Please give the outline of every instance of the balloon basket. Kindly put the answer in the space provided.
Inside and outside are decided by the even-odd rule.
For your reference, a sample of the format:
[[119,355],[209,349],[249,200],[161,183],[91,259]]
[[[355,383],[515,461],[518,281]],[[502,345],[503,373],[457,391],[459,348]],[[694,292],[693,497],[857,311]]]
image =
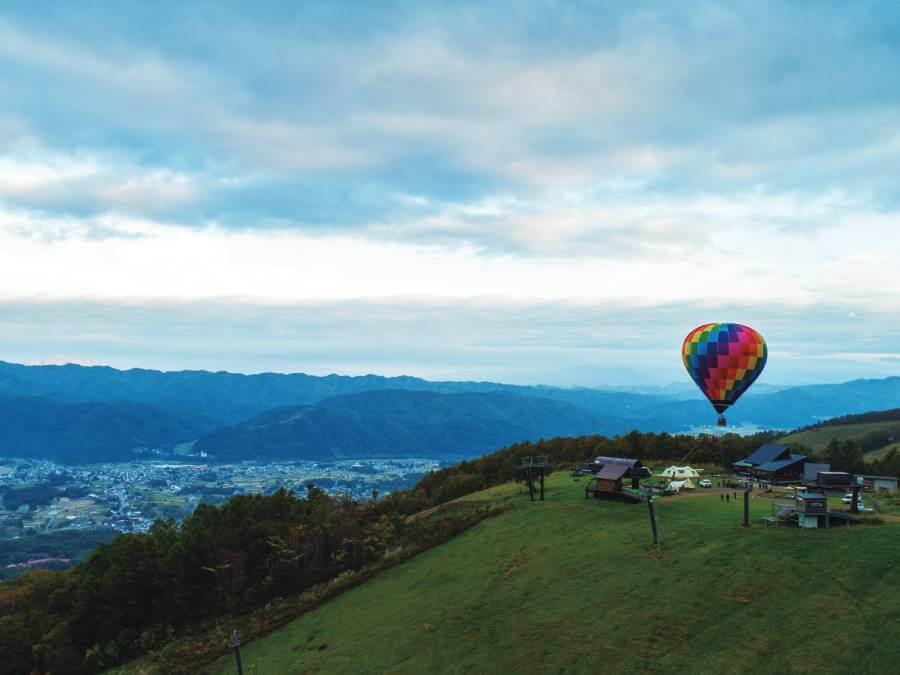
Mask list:
[[720,415],[717,420],[716,424],[718,425],[716,426],[722,427],[727,426],[727,422],[725,417],[723,416],[725,415]]

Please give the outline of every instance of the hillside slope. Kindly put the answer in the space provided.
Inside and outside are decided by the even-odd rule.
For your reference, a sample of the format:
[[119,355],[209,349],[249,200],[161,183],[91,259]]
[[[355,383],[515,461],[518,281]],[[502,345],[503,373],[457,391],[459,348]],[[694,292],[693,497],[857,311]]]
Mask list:
[[565,402],[500,392],[447,394],[416,391],[382,390],[331,398],[314,405],[278,408],[240,425],[212,432],[199,440],[194,447],[220,459],[255,457],[259,458],[326,459],[372,457],[479,455],[514,442],[559,436],[611,432],[614,421],[604,420]]
[[[654,670],[668,672],[884,672],[900,659],[900,636],[895,629],[900,613],[899,526],[895,523],[817,530],[741,528],[741,505],[721,503],[714,490],[659,501],[659,519],[664,545],[660,556],[650,552],[647,507],[583,499],[583,484],[557,472],[550,480],[547,502],[530,504],[516,487],[505,486],[471,496],[510,502],[509,511],[325,604],[278,631],[243,646],[244,668],[256,672],[629,672]],[[752,501],[753,522],[771,511],[767,500],[759,496]],[[212,672],[233,673],[234,659],[229,654],[211,667]]]
[[875,452],[890,443],[892,439],[900,439],[900,422],[872,422],[838,425],[830,425],[789,434],[780,440],[784,443],[796,443],[817,451],[823,450],[831,440],[851,440],[860,441],[868,437],[873,438],[877,436],[884,439],[885,443],[875,448]]
[[215,427],[209,419],[197,414],[183,414],[154,406],[127,402],[96,402],[71,404],[34,397],[16,396],[0,393],[0,456],[35,457],[50,457],[64,461],[95,461],[128,459],[130,449],[142,447],[159,447],[193,439]]

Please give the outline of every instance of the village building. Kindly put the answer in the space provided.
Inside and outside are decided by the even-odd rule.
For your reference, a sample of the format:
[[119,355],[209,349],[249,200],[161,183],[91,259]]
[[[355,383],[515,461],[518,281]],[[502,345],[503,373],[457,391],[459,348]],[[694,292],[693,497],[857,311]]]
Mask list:
[[818,489],[826,491],[845,491],[849,489],[851,481],[851,477],[849,473],[836,471],[818,471],[815,484]]
[[798,500],[802,503],[802,507],[798,514],[798,523],[800,527],[807,528],[816,528],[820,526],[820,519],[828,527],[828,520],[827,499],[824,494],[818,493],[805,492],[797,495]]
[[767,444],[760,447],[748,457],[733,464],[734,470],[740,474],[747,475],[755,479],[782,483],[799,482],[804,474],[804,466],[807,456],[792,453],[788,446],[776,444]]
[[877,492],[891,493],[892,494],[898,492],[898,477],[894,476],[864,475],[862,474],[857,474],[856,478],[861,480],[863,486],[871,489]]
[[804,484],[809,485],[816,485],[818,482],[818,476],[819,472],[828,472],[830,469],[830,464],[822,463],[806,462],[804,465],[803,477],[802,478]]
[[640,460],[629,458],[598,456],[590,466],[594,481],[594,486],[587,486],[585,490],[585,497],[592,495],[597,498],[613,496],[630,497],[626,492],[623,480],[630,479],[630,489],[637,490],[640,486],[640,479],[652,476],[650,469],[644,466]]

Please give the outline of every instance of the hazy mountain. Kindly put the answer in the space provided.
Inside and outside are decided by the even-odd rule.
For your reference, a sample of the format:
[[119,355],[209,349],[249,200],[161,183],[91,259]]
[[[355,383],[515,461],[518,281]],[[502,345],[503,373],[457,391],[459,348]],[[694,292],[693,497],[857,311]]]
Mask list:
[[621,422],[604,419],[564,402],[501,392],[448,394],[395,390],[382,390],[331,398],[314,405],[278,408],[242,424],[213,432],[200,439],[195,446],[195,450],[204,450],[219,459],[262,458],[332,459],[337,458],[464,455],[475,456],[521,440],[594,433],[616,433],[624,427]]
[[159,407],[128,402],[98,402],[69,404],[42,398],[9,395],[0,393],[0,456],[45,457],[68,461],[88,461],[121,460],[131,456],[130,450],[142,447],[169,447],[175,443],[191,440],[215,427],[211,420],[195,414],[182,414]]
[[[561,434],[593,433],[618,434],[631,430],[680,432],[713,425],[716,416],[705,399],[693,398],[680,386],[629,392],[582,388],[533,387],[484,382],[432,382],[413,377],[281,375],[193,371],[165,372],[76,366],[25,366],[0,362],[0,394],[4,400],[0,434],[0,453],[70,458],[97,451],[110,458],[142,445],[167,446],[206,435],[200,446],[233,456],[288,456],[292,453],[384,454],[402,447],[400,454],[415,454],[434,447],[432,454],[476,454],[522,439]],[[756,387],[728,413],[729,424],[789,430],[827,418],[900,406],[900,377],[788,388]],[[397,392],[438,394],[442,396],[405,396]],[[276,437],[285,449],[276,450]]]
[[288,405],[309,405],[333,396],[383,389],[424,390],[446,393],[526,390],[531,388],[485,382],[433,382],[413,377],[354,376],[263,373],[250,375],[225,372],[187,371],[170,372],[140,369],[120,370],[104,366],[83,366],[71,364],[60,366],[27,366],[0,361],[0,392],[43,397],[68,402],[123,400],[156,405],[202,414],[223,424],[233,424],[250,418],[272,408]]
[[[728,416],[729,421],[788,430],[832,417],[900,407],[900,377],[889,377],[884,379],[857,380],[839,384],[810,385],[789,388],[768,394],[749,395],[741,399]],[[703,401],[683,402],[686,416],[689,403],[697,403],[702,408]]]

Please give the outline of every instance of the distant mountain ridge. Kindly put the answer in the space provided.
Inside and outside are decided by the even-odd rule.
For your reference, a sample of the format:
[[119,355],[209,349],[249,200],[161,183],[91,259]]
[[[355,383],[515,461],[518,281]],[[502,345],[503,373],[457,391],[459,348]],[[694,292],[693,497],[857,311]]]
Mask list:
[[[362,457],[391,450],[398,456],[420,453],[427,447],[433,456],[485,453],[510,442],[581,433],[622,434],[631,430],[681,432],[710,427],[716,418],[706,400],[685,397],[683,388],[673,386],[671,394],[622,392],[600,389],[510,385],[490,382],[433,382],[414,377],[350,376],[263,373],[256,375],[199,371],[166,372],[138,369],[123,371],[101,366],[29,366],[0,362],[0,395],[6,396],[6,428],[0,430],[0,453],[70,459],[111,458],[129,459],[133,448],[146,446],[166,449],[186,440],[203,439],[198,445],[232,458],[283,457],[291,453],[273,448],[274,439],[306,457],[314,451],[324,457],[345,456],[351,451]],[[766,393],[748,393],[727,413],[729,424],[788,430],[813,424],[824,419],[900,407],[900,376],[876,380],[859,380],[845,383],[769,389]],[[476,394],[481,398],[403,397],[396,392],[428,392],[441,395]],[[273,422],[286,414],[283,408],[292,408],[293,421]],[[443,412],[430,417],[416,405]],[[382,396],[364,394],[386,391],[396,393]]]
[[312,406],[293,406],[274,409],[242,424],[212,432],[198,440],[194,447],[222,460],[242,459],[250,454],[259,459],[326,459],[415,456],[475,456],[524,439],[614,432],[618,427],[569,403],[503,392],[443,394],[425,391],[377,390],[326,399]]
[[185,414],[159,407],[120,401],[114,402],[65,403],[37,397],[16,396],[0,392],[0,456],[51,458],[66,461],[115,461],[131,457],[130,450],[143,447],[150,448],[161,447],[192,439],[215,428],[215,423],[201,415]]

